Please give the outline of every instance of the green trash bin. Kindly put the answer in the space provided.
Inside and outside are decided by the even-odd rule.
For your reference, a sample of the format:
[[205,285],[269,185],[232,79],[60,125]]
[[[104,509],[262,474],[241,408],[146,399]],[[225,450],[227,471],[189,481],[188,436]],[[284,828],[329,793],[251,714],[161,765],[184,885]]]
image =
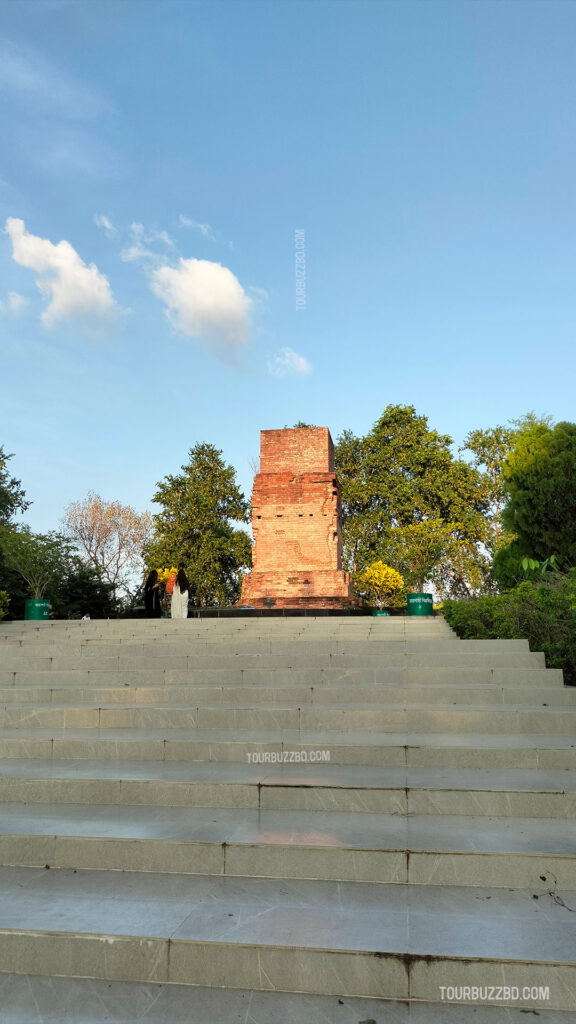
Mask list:
[[425,593],[408,593],[407,598],[407,616],[422,616],[433,615],[433,595]]
[[25,612],[24,616],[25,620],[49,620],[50,604],[49,600],[41,599],[27,599],[25,602]]

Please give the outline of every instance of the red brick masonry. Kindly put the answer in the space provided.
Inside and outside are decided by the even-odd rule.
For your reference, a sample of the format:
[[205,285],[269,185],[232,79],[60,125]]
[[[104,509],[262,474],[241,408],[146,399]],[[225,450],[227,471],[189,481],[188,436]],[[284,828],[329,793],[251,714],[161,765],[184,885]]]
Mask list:
[[349,577],[342,568],[341,517],[340,491],[334,472],[334,450],[328,427],[261,431],[260,473],[255,477],[252,499],[252,523],[254,539],[252,572],[244,579],[240,604],[261,607],[272,601],[276,607],[343,607],[354,603]]

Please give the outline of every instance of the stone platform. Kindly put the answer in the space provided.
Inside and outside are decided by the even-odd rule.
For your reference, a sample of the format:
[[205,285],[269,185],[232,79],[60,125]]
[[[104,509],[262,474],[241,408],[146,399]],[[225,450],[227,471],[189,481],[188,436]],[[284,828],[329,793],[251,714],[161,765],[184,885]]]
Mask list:
[[[529,1015],[545,1024],[569,1024],[576,1004],[576,694],[524,641],[459,641],[440,618],[306,617],[0,624],[0,1024],[215,1021],[219,1024],[355,1024],[374,1020],[378,1024],[518,1024]],[[442,1000],[441,986],[517,986],[519,997],[495,1007],[488,998],[459,1007]]]

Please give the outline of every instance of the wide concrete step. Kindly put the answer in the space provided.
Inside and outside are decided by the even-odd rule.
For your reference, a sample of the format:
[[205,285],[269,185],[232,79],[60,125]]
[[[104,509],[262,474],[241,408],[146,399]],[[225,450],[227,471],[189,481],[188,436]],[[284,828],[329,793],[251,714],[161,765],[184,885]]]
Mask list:
[[8,651],[21,646],[33,651],[38,645],[44,646],[48,644],[92,646],[96,648],[107,644],[118,647],[142,644],[149,646],[153,644],[173,644],[201,649],[218,645],[226,649],[249,653],[251,648],[255,651],[267,647],[271,650],[297,646],[305,649],[316,645],[322,650],[346,648],[350,650],[365,648],[391,649],[408,641],[427,643],[450,642],[456,645],[462,643],[452,631],[435,629],[426,632],[413,629],[392,631],[387,634],[378,633],[366,634],[340,632],[336,634],[290,634],[274,635],[268,632],[223,635],[214,633],[198,634],[175,631],[160,633],[152,631],[130,633],[108,632],[99,634],[83,635],[76,632],[41,633],[33,635],[14,635],[0,640],[0,649]]
[[549,706],[535,702],[531,704],[519,705],[482,703],[474,705],[431,703],[396,705],[384,708],[370,704],[329,705],[282,702],[264,704],[255,702],[229,703],[222,701],[199,704],[158,702],[154,704],[138,705],[102,704],[98,707],[49,704],[44,706],[12,703],[0,706],[0,728],[89,729],[189,729],[298,731],[302,732],[367,733],[446,733],[538,733],[556,735],[576,730],[576,709],[572,706]]
[[[510,1009],[506,1006],[485,1007],[419,1002],[411,1003],[387,1000],[234,989],[221,989],[152,983],[124,982],[79,978],[47,977],[36,975],[0,974],[0,1024],[145,1024],[270,1024],[356,1024],[368,1021],[389,1024],[526,1024],[526,1010]],[[538,1012],[538,1024],[572,1024],[573,1016],[570,1012],[552,1011],[541,1008]]]
[[[91,647],[67,649],[63,646],[31,651],[25,648],[16,648],[8,652],[0,651],[0,670],[9,671],[118,670],[148,667],[192,670],[205,669],[231,670],[240,668],[245,672],[253,670],[306,669],[378,669],[386,666],[391,656],[425,655],[438,652],[428,644],[404,644],[391,651],[375,654],[359,653],[321,654],[313,649],[304,651],[297,648],[284,655],[264,653],[241,656],[238,652],[227,653],[221,649],[215,654],[201,653],[189,647],[178,648],[170,644],[171,652],[161,653],[156,646],[147,650],[140,645],[134,650],[106,645],[106,651]],[[451,652],[477,654],[482,648],[464,648],[451,644]],[[487,647],[484,652],[509,654],[512,650],[507,647]],[[516,653],[529,654],[527,645],[513,649]]]
[[434,666],[445,669],[458,668],[506,667],[511,668],[546,668],[543,653],[503,648],[468,650],[456,645],[442,655],[426,646],[424,650],[408,649],[403,644],[371,657],[348,654],[329,658],[320,652],[305,654],[294,651],[278,654],[252,652],[244,657],[236,651],[224,656],[222,649],[212,655],[170,645],[170,649],[163,653],[155,649],[148,652],[141,644],[129,653],[123,650],[121,654],[109,644],[100,651],[83,652],[71,659],[65,651],[52,658],[31,658],[7,656],[0,660],[0,670],[6,672],[21,671],[25,669],[39,668],[44,671],[73,669],[77,671],[95,670],[101,665],[110,669],[141,668],[147,667],[202,671],[222,671],[241,670],[245,672],[260,671],[268,672],[317,670],[326,671],[376,670],[383,668],[409,668]]
[[410,616],[394,615],[386,617],[368,615],[342,616],[309,615],[305,616],[272,616],[263,617],[243,616],[232,618],[197,617],[189,616],[187,620],[164,618],[150,620],[143,617],[82,620],[37,620],[10,622],[2,622],[2,631],[25,630],[32,633],[44,630],[76,630],[87,632],[107,629],[124,631],[130,629],[147,632],[152,630],[201,631],[223,634],[230,632],[331,632],[341,632],[350,631],[368,633],[378,631],[384,634],[397,627],[418,629],[449,628],[444,616]]
[[[56,977],[50,978],[34,975],[0,974],[0,1024],[146,1024],[223,1024],[356,1024],[369,1021],[385,1024],[526,1024],[526,1009],[510,1009],[509,1004],[489,1007],[448,1003],[408,1002],[263,991],[215,989],[185,986]],[[572,1024],[573,1012],[547,1010],[543,1005],[538,1011],[538,1024]]]
[[[399,635],[393,644],[381,640],[361,644],[342,638],[331,641],[326,640],[297,643],[289,639],[275,640],[271,637],[250,641],[260,649],[257,655],[244,654],[249,658],[254,656],[276,658],[287,652],[296,657],[321,657],[327,660],[346,658],[375,658],[380,653],[392,653],[397,650],[434,651],[497,649],[525,651],[529,650],[528,640],[522,639],[462,640],[451,634],[429,639]],[[152,656],[169,648],[176,648],[182,652],[206,658],[205,638],[200,642],[196,639],[178,636],[153,638],[147,634],[140,637],[120,638],[102,638],[97,641],[74,638],[43,638],[33,644],[27,644],[25,640],[16,643],[0,645],[0,657],[50,657],[65,653],[71,656],[91,656],[99,654],[107,647],[118,655],[127,656],[136,648],[145,648]],[[229,638],[209,638],[209,647],[214,650],[214,656],[232,657],[244,653],[245,641],[239,643]]]
[[343,615],[331,616],[319,615],[266,616],[202,617],[189,616],[187,620],[164,618],[147,619],[142,617],[82,620],[32,620],[2,623],[2,631],[25,630],[32,632],[43,630],[74,629],[85,631],[100,629],[139,629],[146,631],[153,629],[192,629],[218,632],[263,630],[272,631],[330,631],[339,630],[386,631],[399,625],[411,626],[415,628],[448,627],[445,619],[442,615],[426,616],[415,616],[393,615],[389,617],[366,615],[347,616]]
[[197,707],[221,705],[253,704],[263,707],[271,704],[349,706],[352,696],[356,706],[372,705],[381,708],[414,704],[493,705],[575,707],[576,703],[576,688],[524,687],[440,685],[431,684],[424,687],[414,684],[402,686],[342,686],[256,687],[178,686],[142,687],[125,685],[81,689],[70,685],[63,687],[0,687],[0,705],[68,706],[78,708],[116,704],[136,706],[147,705],[169,706],[187,703]]
[[[308,993],[353,997],[442,1002],[440,985],[512,986],[536,992],[536,999],[514,1000],[521,1007],[572,1010],[576,976],[576,927],[569,910],[576,907],[576,891],[542,893],[536,901],[530,890],[373,884],[321,881],[14,868],[0,868],[1,919],[0,958],[5,972],[39,973],[108,979]],[[538,999],[538,985],[547,989],[548,998]]]
[[6,804],[0,826],[0,866],[14,866],[119,870],[280,878],[305,878],[397,884],[520,887],[544,894],[552,890],[576,890],[576,824],[568,821],[449,816],[414,815],[405,819],[396,815],[323,812],[101,805],[21,804]]
[[107,762],[87,759],[71,760],[10,758],[0,761],[0,799],[5,802],[68,803],[203,807],[353,812],[360,813],[475,815],[542,818],[569,820],[576,816],[576,771],[415,768],[339,766],[323,763],[268,765],[165,762]]
[[[297,687],[323,687],[330,690],[345,686],[351,688],[351,694],[363,687],[400,687],[407,685],[486,686],[490,684],[517,687],[555,687],[558,691],[563,689],[563,676],[561,670],[536,667],[497,667],[461,668],[382,666],[375,668],[324,669],[320,668],[272,670],[252,669],[186,669],[166,667],[152,667],[149,662],[145,667],[120,670],[99,664],[90,669],[78,670],[47,670],[0,671],[0,689],[22,690],[36,687],[50,689],[65,687],[80,689],[87,687],[149,687],[182,686],[188,691],[195,687],[259,687],[263,693],[270,689]],[[576,688],[572,687],[565,692],[574,693]]]
[[497,768],[564,769],[576,770],[576,740],[573,735],[441,734],[299,732],[295,730],[284,730],[280,732],[237,730],[232,736],[228,730],[174,729],[65,729],[59,730],[24,728],[18,729],[0,729],[0,757],[78,758],[113,760],[188,761],[275,764],[315,763],[319,752],[328,751],[331,764],[376,766]]

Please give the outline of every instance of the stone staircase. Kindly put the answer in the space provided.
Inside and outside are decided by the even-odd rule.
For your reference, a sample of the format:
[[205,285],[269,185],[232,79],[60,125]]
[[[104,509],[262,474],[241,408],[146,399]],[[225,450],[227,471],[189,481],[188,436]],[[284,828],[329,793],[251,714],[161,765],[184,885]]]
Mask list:
[[459,641],[440,618],[291,617],[0,624],[0,1024],[129,1024],[373,1024],[501,1024],[534,1018],[545,1024],[576,1021],[576,692],[523,641]]

